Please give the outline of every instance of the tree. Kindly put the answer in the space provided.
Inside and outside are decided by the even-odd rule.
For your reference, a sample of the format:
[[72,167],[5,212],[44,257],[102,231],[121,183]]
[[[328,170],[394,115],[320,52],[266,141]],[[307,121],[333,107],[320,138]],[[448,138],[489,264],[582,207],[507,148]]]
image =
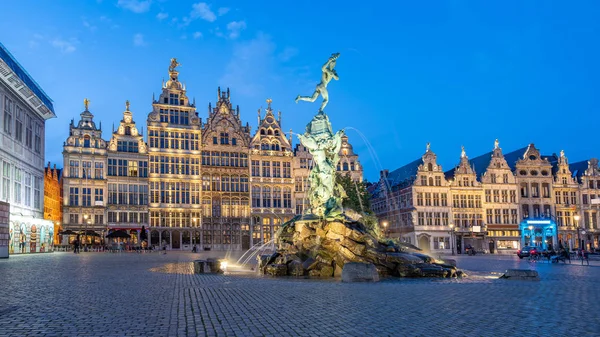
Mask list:
[[336,173],[336,182],[340,184],[344,189],[347,195],[347,196],[343,201],[343,207],[352,209],[360,213],[371,214],[370,194],[367,190],[367,182],[356,182],[351,179],[350,175],[346,175],[338,173]]

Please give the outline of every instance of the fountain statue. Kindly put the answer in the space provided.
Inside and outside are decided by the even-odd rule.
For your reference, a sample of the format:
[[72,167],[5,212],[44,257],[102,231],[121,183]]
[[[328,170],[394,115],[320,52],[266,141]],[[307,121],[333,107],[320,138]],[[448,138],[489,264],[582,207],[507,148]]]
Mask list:
[[425,276],[448,277],[459,276],[463,274],[449,261],[441,261],[417,252],[408,245],[384,237],[375,217],[349,209],[344,209],[343,201],[347,196],[342,186],[336,182],[336,168],[340,158],[341,139],[344,134],[343,130],[334,133],[327,115],[324,110],[329,98],[327,86],[332,79],[339,79],[334,67],[340,54],[335,52],[322,67],[322,78],[312,96],[297,96],[296,100],[314,102],[321,94],[323,101],[317,113],[307,125],[304,134],[298,136],[301,142],[309,151],[313,158],[313,166],[309,175],[309,205],[303,214],[283,224],[274,239],[278,249],[274,254],[256,256],[259,262],[258,271],[275,276],[310,276],[325,277],[342,276],[343,280],[355,276],[362,280],[378,280],[380,276]]
[[330,220],[343,218],[342,205],[342,200],[346,195],[342,186],[335,181],[336,168],[339,161],[339,156],[344,130],[341,130],[334,134],[328,117],[323,111],[328,101],[328,95],[327,86],[331,79],[339,79],[334,67],[340,53],[334,53],[322,68],[323,72],[322,79],[312,96],[297,96],[296,101],[301,100],[314,102],[319,94],[324,98],[317,115],[307,124],[305,133],[298,136],[301,142],[309,151],[313,158],[313,167],[310,173],[309,206],[304,215],[303,219],[322,218]]

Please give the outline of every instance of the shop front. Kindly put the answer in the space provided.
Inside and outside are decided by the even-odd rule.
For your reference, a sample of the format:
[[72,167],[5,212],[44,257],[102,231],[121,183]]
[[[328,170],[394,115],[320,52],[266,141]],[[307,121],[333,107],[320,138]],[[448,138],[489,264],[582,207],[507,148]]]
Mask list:
[[528,246],[532,246],[537,247],[542,250],[557,250],[559,241],[556,223],[550,219],[525,219],[519,225],[521,233],[521,248]]
[[52,221],[18,215],[11,214],[10,218],[9,237],[10,235],[9,246],[9,254],[41,253],[54,251],[54,244],[53,240],[54,234],[54,225]]

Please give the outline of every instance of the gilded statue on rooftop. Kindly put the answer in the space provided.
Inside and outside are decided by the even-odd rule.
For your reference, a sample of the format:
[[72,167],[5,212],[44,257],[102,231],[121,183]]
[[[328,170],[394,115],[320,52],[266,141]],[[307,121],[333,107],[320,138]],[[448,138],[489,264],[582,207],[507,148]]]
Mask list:
[[173,72],[176,71],[175,68],[181,65],[177,60],[176,58],[172,58],[171,61],[170,67],[169,68],[169,72]]
[[323,112],[324,109],[328,102],[329,97],[328,96],[327,85],[332,79],[339,80],[338,75],[334,68],[336,64],[336,61],[340,54],[341,53],[333,53],[330,57],[326,63],[322,67],[322,76],[321,81],[316,87],[315,92],[310,96],[304,96],[298,95],[295,100],[296,103],[301,100],[303,101],[314,102],[320,94],[323,99],[319,112]]

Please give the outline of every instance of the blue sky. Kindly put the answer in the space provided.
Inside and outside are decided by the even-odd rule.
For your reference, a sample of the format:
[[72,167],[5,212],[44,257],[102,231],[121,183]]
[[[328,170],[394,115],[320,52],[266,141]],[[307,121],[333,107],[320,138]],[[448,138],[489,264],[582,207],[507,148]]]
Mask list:
[[446,170],[458,163],[461,144],[472,157],[491,150],[496,137],[506,153],[532,142],[545,153],[557,153],[563,148],[572,162],[600,156],[597,127],[600,123],[599,74],[600,4],[596,2],[522,1],[483,2],[473,1],[424,2],[392,1],[181,1],[169,0],[35,1],[2,1],[3,18],[0,22],[0,40],[54,100],[58,118],[47,122],[46,160],[62,164],[62,143],[67,138],[70,118],[79,118],[85,96],[91,100],[90,109],[103,126],[104,137],[109,139],[112,125],[120,120],[126,99],[130,101],[135,121],[142,127],[151,108],[152,93],[158,94],[171,57],[177,57],[181,64],[180,79],[186,83],[189,97],[195,97],[199,116],[206,118],[208,103],[216,100],[217,86],[230,87],[233,104],[240,106],[242,120],[256,127],[257,111],[271,97],[274,109],[283,111],[283,129],[301,132],[318,108],[318,103],[294,102],[296,94],[311,94],[320,76],[320,67],[332,52],[341,52],[336,68],[341,80],[330,84],[330,102],[326,110],[335,129],[352,127],[360,130],[375,150],[378,161],[355,130],[346,131],[365,168],[367,180],[377,180],[380,168],[394,169],[421,156],[428,141]]

